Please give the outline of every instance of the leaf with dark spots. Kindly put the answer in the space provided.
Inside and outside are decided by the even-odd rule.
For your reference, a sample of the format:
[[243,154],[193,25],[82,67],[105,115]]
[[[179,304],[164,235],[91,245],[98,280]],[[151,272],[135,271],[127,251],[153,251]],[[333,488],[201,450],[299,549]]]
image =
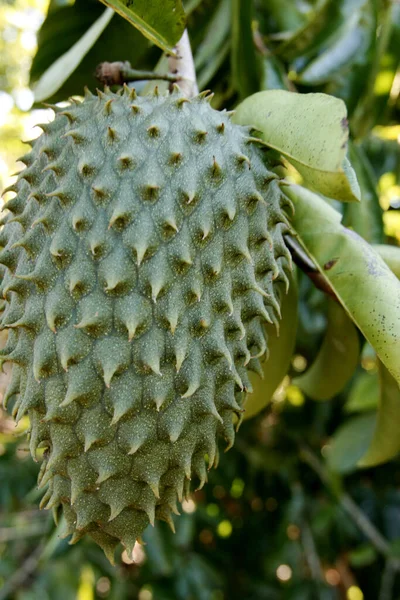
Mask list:
[[335,258],[325,263],[323,267],[325,271],[329,270],[338,262],[339,258]]
[[[296,206],[292,224],[297,233],[299,241],[335,293],[338,300],[372,346],[380,359],[397,382],[400,383],[400,282],[373,248],[355,232],[341,226],[341,215],[315,194],[300,186],[286,185],[282,188]],[[322,267],[333,258],[338,256],[336,263],[327,271]]]

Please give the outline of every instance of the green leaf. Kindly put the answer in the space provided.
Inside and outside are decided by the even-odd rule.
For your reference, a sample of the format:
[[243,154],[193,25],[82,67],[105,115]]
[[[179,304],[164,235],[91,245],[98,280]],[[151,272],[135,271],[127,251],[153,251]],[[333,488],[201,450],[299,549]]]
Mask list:
[[320,85],[329,82],[333,74],[337,72],[353,59],[363,41],[363,30],[358,26],[360,18],[360,13],[354,12],[343,25],[343,29],[339,38],[328,46],[326,52],[321,53],[317,58],[308,65],[296,79],[300,83],[307,85]]
[[288,293],[283,297],[281,307],[282,317],[278,336],[275,326],[269,324],[265,327],[268,338],[269,359],[263,364],[264,377],[262,380],[258,374],[251,372],[249,374],[250,380],[253,387],[253,393],[249,394],[246,399],[244,405],[245,412],[244,419],[248,419],[256,415],[268,405],[273,395],[285,376],[289,368],[295,345],[298,316],[298,293],[296,276],[294,271],[290,278],[290,285]]
[[297,386],[310,397],[315,400],[328,400],[341,392],[352,376],[358,364],[360,345],[357,331],[351,320],[341,306],[336,303],[333,299],[329,299],[328,316],[328,327],[319,352],[314,362],[306,372],[293,380],[293,384]]
[[203,1],[204,0],[186,0],[184,4],[184,9],[187,16],[188,16],[198,8]]
[[103,13],[78,41],[64,54],[48,68],[34,87],[34,97],[36,102],[41,102],[56,93],[75,70],[100,36],[111,20],[115,13],[110,9],[106,9]]
[[356,204],[352,203],[346,206],[344,221],[344,225],[353,229],[367,241],[372,244],[382,242],[384,238],[382,215],[383,213],[379,203],[379,198],[376,191],[377,183],[371,166],[362,148],[351,142],[349,144],[349,156],[357,177],[361,191],[361,202]]
[[200,69],[214,58],[224,44],[230,32],[231,10],[231,0],[221,0],[212,17],[211,17],[201,43],[198,48],[195,54],[194,59],[196,70]]
[[262,72],[260,86],[262,90],[267,90],[278,89],[289,90],[291,85],[284,67],[282,63],[273,55],[272,54],[264,56],[262,63]]
[[215,75],[229,55],[230,45],[231,13],[231,0],[222,0],[209,20],[201,38],[200,44],[195,52],[194,59],[197,75],[199,89],[203,91]]
[[[47,101],[52,102],[58,102],[64,100],[72,95],[80,94],[86,84],[93,92],[99,83],[95,76],[96,66],[106,58],[111,62],[123,59],[130,62],[133,68],[148,69],[152,68],[159,54],[159,50],[151,46],[150,42],[145,38],[123,18],[115,14],[111,21],[74,71],[63,84]],[[53,7],[49,12],[38,34],[38,50],[34,58],[31,70],[31,87],[35,84],[49,67],[75,44],[101,15],[104,10],[102,4],[96,0],[76,0],[75,4]],[[107,55],[103,54],[107,48]]]
[[225,44],[220,48],[217,54],[213,58],[200,72],[198,76],[198,86],[200,90],[204,90],[209,83],[217,73],[229,55],[230,47],[230,42],[228,39]]
[[373,0],[341,0],[336,4],[341,5],[335,27],[333,18],[327,31],[332,32],[314,50],[312,60],[306,62],[306,66],[300,61],[298,66],[301,71],[295,80],[302,85],[308,85],[317,86],[326,85],[326,91],[343,99],[346,103],[349,115],[353,114],[357,105],[363,98],[364,92],[370,85],[369,81],[373,70],[373,60],[377,53],[376,45],[377,37],[377,2]]
[[359,201],[360,192],[356,177],[346,157],[346,151],[348,138],[347,115],[345,104],[341,100],[325,94],[300,94],[279,90],[269,90],[252,95],[239,105],[234,116],[234,122],[244,125],[251,125],[261,132],[261,138],[267,145],[281,153],[301,174],[306,185],[331,198],[343,201]]
[[377,408],[379,399],[379,380],[377,372],[362,372],[356,379],[349,393],[344,409],[348,413],[367,412]]
[[400,451],[400,387],[396,381],[385,367],[379,362],[380,398],[378,409],[378,417],[372,441],[367,451],[358,462],[358,466],[363,467],[371,467],[387,461],[396,456]]
[[374,245],[374,249],[378,252],[381,257],[396,276],[396,277],[400,279],[400,247],[393,246],[385,244],[378,245]]
[[258,91],[260,87],[261,72],[259,58],[256,53],[256,49],[253,39],[252,23],[253,19],[253,2],[246,0],[232,0],[232,19],[231,52],[232,76],[234,85],[243,99]]
[[293,226],[303,247],[315,263],[322,276],[332,288],[341,304],[375,350],[379,357],[398,382],[400,382],[400,362],[399,358],[400,338],[400,283],[373,248],[354,232],[343,227],[340,222],[341,216],[317,195],[299,186],[284,186],[284,191],[295,204],[295,214],[292,221]]
[[30,71],[30,85],[36,83],[48,68],[77,42],[103,13],[105,8],[96,0],[77,0],[74,4],[68,5],[51,2],[48,13],[38,33],[38,49],[34,57]]
[[[335,171],[340,168],[346,153],[344,147],[348,140],[348,133],[346,119],[346,108],[343,102],[324,94],[300,94],[278,90],[272,90],[255,94],[243,102],[237,107],[234,120],[244,125],[252,124],[263,134],[262,138],[279,151],[288,156],[311,167],[321,170]],[[315,130],[315,135],[310,143],[310,130]],[[317,122],[321,125],[317,130],[316,126]]]
[[[276,24],[279,31],[287,32],[296,31],[307,21],[308,14],[304,12],[305,2],[294,0],[268,0],[268,5],[261,2],[256,2],[256,8],[260,8],[256,18],[265,17],[265,13]],[[262,4],[265,7],[262,13]]]
[[313,11],[311,18],[286,41],[280,45],[277,51],[277,55],[287,60],[291,60],[295,58],[300,54],[306,51],[310,45],[325,28],[332,18],[332,5],[336,4],[338,0],[324,0],[318,4],[318,10]]
[[153,574],[159,577],[165,577],[171,574],[172,570],[172,561],[171,552],[168,551],[167,545],[161,529],[158,526],[153,528],[147,528],[143,534],[143,538],[146,545],[146,553],[149,559],[150,569]]
[[351,418],[337,429],[328,446],[326,457],[328,467],[332,470],[344,474],[356,470],[358,462],[365,453],[369,446],[376,424],[376,413],[372,412]]
[[[352,116],[351,125],[354,138],[362,138],[366,136],[376,120],[376,91],[375,86],[380,69],[384,63],[386,71],[388,63],[385,56],[389,45],[396,14],[394,2],[383,2],[380,7],[378,22],[378,10],[373,1],[369,2],[361,23],[362,26],[370,36],[365,36],[364,47],[358,49],[357,55],[363,57],[368,69],[363,87],[365,92],[359,96],[356,108]],[[393,85],[396,69],[392,69],[392,82],[388,87],[388,94]],[[376,34],[379,21],[378,36]],[[389,100],[389,96],[387,95],[385,100]],[[354,68],[351,72],[354,76]]]
[[51,535],[47,540],[42,553],[41,557],[42,561],[46,562],[52,558],[61,544],[63,543],[63,539],[68,535],[68,526],[64,516],[62,514],[55,529]]
[[135,0],[135,3],[130,0],[101,0],[104,4],[112,9],[123,17],[141,32],[145,37],[165,51],[169,52],[173,52],[173,48],[180,39],[186,27],[186,19],[181,0]]

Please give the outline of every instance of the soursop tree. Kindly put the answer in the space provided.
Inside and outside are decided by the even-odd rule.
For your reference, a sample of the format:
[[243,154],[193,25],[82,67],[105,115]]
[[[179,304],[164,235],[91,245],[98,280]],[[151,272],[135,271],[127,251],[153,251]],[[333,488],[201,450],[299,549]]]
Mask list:
[[[304,22],[304,6],[288,12],[295,21],[286,24],[283,11],[237,0],[221,2],[213,12],[206,2],[190,2],[185,11],[179,1],[171,0],[161,9],[158,3],[94,2],[89,15],[78,1],[72,6],[52,4],[39,36],[39,47],[31,71],[36,102],[53,101],[54,119],[41,125],[42,132],[20,160],[25,166],[6,192],[1,231],[2,296],[4,301],[1,325],[8,335],[0,360],[13,366],[4,401],[17,423],[27,423],[30,453],[39,464],[40,507],[51,510],[60,535],[83,552],[88,537],[98,544],[112,563],[120,542],[128,561],[147,539],[150,570],[152,549],[171,543],[178,557],[190,542],[156,541],[150,527],[160,520],[179,530],[181,503],[188,513],[193,491],[203,495],[211,467],[230,465],[219,453],[235,446],[260,471],[264,451],[240,436],[258,414],[273,431],[280,397],[314,401],[330,400],[351,389],[347,411],[361,413],[337,429],[324,466],[310,448],[316,442],[301,422],[282,424],[283,461],[290,474],[288,500],[309,542],[302,538],[311,574],[309,597],[333,597],[328,578],[315,571],[315,542],[307,524],[306,483],[297,484],[291,461],[308,463],[375,549],[387,556],[388,574],[399,568],[388,542],[345,492],[339,492],[330,474],[374,466],[392,459],[399,451],[400,314],[399,251],[383,234],[382,217],[372,182],[373,149],[360,142],[381,116],[373,110],[374,86],[383,56],[389,56],[396,31],[389,28],[396,9],[386,4],[375,10],[366,2],[349,19],[349,4],[308,7],[311,19]],[[87,19],[86,32],[48,45],[62,16]],[[206,597],[205,568],[191,558],[202,583],[182,579],[175,584],[179,597]],[[357,391],[366,375],[359,370],[369,359],[380,375],[369,405]],[[340,40],[353,72],[347,79],[339,62],[328,75],[331,56]],[[355,59],[350,41],[367,22],[370,28],[362,37],[366,60]],[[281,42],[278,31],[287,27],[294,34]],[[164,567],[158,574],[170,578],[175,569]],[[288,571],[277,569],[277,578],[284,582]],[[154,597],[164,598],[162,584]]]

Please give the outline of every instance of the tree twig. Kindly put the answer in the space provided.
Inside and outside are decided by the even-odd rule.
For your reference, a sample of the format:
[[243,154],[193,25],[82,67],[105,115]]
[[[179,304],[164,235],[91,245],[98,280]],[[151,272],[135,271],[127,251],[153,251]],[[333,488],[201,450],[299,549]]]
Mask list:
[[177,82],[183,93],[189,97],[192,97],[198,94],[198,88],[194,63],[190,42],[187,30],[185,30],[183,36],[174,48],[175,56],[169,56],[168,58],[169,72],[177,78]]
[[381,585],[379,595],[379,600],[393,600],[393,589],[395,581],[396,575],[399,569],[398,561],[393,561],[393,559],[387,559],[384,570],[382,576]]
[[135,81],[152,80],[163,80],[171,82],[178,82],[178,77],[169,73],[163,74],[152,71],[145,71],[133,69],[129,62],[103,62],[97,66],[95,75],[100,82],[104,85],[112,86],[113,85],[124,85],[122,84]]
[[98,80],[104,85],[122,85],[133,81],[154,80],[159,80],[168,81],[171,83],[177,83],[185,95],[190,98],[198,94],[198,88],[194,63],[191,47],[187,30],[186,30],[174,49],[174,55],[168,55],[168,73],[157,73],[153,71],[144,71],[133,69],[129,62],[104,62],[98,65],[95,74]]
[[308,521],[305,517],[302,522],[301,531],[302,531],[301,538],[304,551],[305,555],[310,571],[312,578],[318,586],[323,580],[323,573],[314,538]]
[[[345,512],[351,517],[353,521],[375,548],[385,556],[390,557],[390,544],[365,514],[347,493],[339,490],[332,484],[330,476],[326,468],[316,455],[305,444],[300,444],[301,456],[306,463],[313,469],[337,500]],[[393,565],[398,571],[400,568],[400,560],[390,559]]]
[[303,249],[297,240],[293,236],[286,234],[284,237],[286,244],[292,256],[294,262],[311,280],[316,287],[331,297],[337,302],[339,302],[334,290],[329,283],[321,274],[316,266]]

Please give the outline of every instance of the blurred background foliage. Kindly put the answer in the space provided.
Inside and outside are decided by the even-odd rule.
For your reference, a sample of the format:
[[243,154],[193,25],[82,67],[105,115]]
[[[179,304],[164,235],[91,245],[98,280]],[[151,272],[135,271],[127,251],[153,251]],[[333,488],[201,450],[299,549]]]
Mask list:
[[[343,390],[328,402],[313,401],[293,381],[314,361],[327,330],[327,299],[305,276],[300,275],[299,329],[290,370],[264,413],[242,425],[235,447],[221,458],[218,470],[210,472],[208,485],[184,503],[174,536],[162,522],[146,532],[143,545],[137,543],[132,557],[120,552],[116,569],[110,566],[101,551],[87,540],[71,547],[62,537],[63,521],[56,528],[50,515],[37,509],[40,496],[35,484],[39,465],[32,462],[23,433],[29,425],[24,419],[16,429],[10,417],[0,410],[0,600],[126,600],[396,600],[400,599],[400,459],[375,468],[357,469],[357,462],[368,446],[375,423],[381,385],[376,355],[361,338],[361,363]],[[343,213],[344,222],[371,243],[400,244],[400,98],[400,2],[385,0],[185,0],[200,89],[213,89],[215,108],[231,108],[254,91],[278,88],[303,92],[320,91],[335,95],[347,102],[352,140],[349,152],[362,189],[361,205],[334,205]],[[21,140],[38,136],[37,122],[50,119],[51,110],[35,105],[31,88],[54,61],[69,49],[104,11],[98,0],[2,0],[0,11],[0,187],[11,183],[17,157],[25,152]],[[134,68],[154,68],[161,53],[116,14],[51,101],[60,101],[81,91],[84,84],[96,88],[95,68],[102,60],[129,60]]]

